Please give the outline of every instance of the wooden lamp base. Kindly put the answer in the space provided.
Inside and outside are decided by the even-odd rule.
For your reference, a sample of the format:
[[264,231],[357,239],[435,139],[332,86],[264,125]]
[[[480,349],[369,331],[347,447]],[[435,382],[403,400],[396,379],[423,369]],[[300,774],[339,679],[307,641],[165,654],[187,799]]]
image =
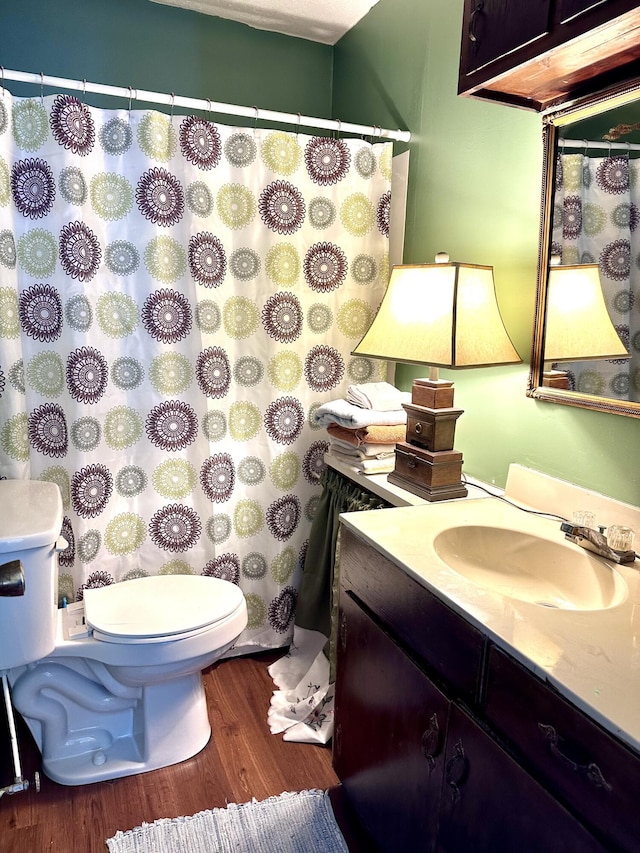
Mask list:
[[412,403],[402,405],[407,413],[406,441],[397,443],[394,470],[388,476],[388,481],[431,502],[465,497],[468,492],[462,481],[462,454],[453,450],[456,420],[464,411],[453,407],[453,382],[430,378],[414,380],[412,387]]

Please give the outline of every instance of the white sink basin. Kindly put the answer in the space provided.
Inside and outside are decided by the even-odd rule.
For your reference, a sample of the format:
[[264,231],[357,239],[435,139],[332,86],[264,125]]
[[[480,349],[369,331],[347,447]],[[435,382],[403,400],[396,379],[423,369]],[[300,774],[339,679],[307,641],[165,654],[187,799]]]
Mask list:
[[434,550],[445,564],[475,584],[508,597],[542,606],[570,610],[600,610],[614,607],[623,602],[627,595],[627,585],[619,573],[603,560],[560,539],[556,542],[530,533],[487,525],[463,525],[446,529],[437,534],[433,542]]

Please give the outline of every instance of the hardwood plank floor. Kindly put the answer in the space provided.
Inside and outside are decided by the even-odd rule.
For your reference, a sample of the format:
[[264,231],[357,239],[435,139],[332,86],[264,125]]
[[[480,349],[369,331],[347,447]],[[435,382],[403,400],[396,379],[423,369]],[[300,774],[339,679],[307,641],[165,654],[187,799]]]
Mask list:
[[[274,685],[266,667],[285,652],[281,650],[254,656],[224,660],[205,671],[204,678],[213,736],[205,749],[193,758],[174,766],[116,780],[84,786],[61,786],[41,775],[41,791],[37,794],[34,789],[0,798],[0,852],[12,853],[106,853],[105,840],[116,833],[159,818],[192,814],[205,809],[226,806],[228,802],[242,803],[254,798],[260,800],[283,792],[315,788],[327,789],[339,784],[331,763],[331,749],[327,746],[283,742],[282,735],[271,735],[267,723],[267,710]],[[40,756],[24,724],[18,720],[23,775],[31,779],[40,765]],[[12,783],[13,777],[9,736],[0,710],[0,786]]]

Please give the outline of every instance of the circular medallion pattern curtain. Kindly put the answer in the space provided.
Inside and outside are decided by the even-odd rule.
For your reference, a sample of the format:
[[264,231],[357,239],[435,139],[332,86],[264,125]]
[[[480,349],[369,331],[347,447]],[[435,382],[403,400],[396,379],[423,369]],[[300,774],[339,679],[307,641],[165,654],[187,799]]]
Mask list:
[[344,394],[347,384],[380,380],[381,364],[349,355],[371,321],[387,283],[392,144],[220,125],[206,116],[168,116],[153,110],[102,110],[66,94],[23,100],[6,93],[0,99],[0,476],[57,482],[64,502],[63,534],[70,546],[60,554],[59,599],[80,600],[85,589],[152,574],[193,573],[223,577],[240,585],[248,601],[249,623],[235,650],[284,646],[291,637],[301,567],[318,498],[327,440],[309,419],[315,406]]
[[640,400],[640,315],[638,311],[640,284],[640,203],[639,159],[630,159],[627,153],[596,157],[580,153],[560,154],[557,159],[556,182],[552,239],[552,252],[560,254],[563,264],[579,264],[598,263],[603,292],[608,312],[622,342],[629,352],[630,358],[561,363],[561,369],[568,372],[571,390],[621,400]]

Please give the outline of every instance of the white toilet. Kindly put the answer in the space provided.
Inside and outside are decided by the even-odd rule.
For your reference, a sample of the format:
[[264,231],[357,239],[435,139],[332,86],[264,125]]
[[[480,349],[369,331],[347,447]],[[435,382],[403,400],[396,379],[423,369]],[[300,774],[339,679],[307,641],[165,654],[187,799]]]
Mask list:
[[[0,480],[0,671],[8,670],[14,705],[26,721],[42,753],[43,771],[52,779],[66,785],[84,784],[149,771],[185,760],[203,749],[211,734],[201,673],[233,644],[248,623],[245,597],[237,585],[220,579],[194,575],[156,576],[131,580],[84,592],[84,602],[57,609],[57,554],[64,544],[58,538],[63,518],[58,486],[45,482]],[[12,589],[5,596],[3,587],[16,583],[13,573],[6,585],[2,581],[2,567],[19,560],[23,574],[23,593]]]

